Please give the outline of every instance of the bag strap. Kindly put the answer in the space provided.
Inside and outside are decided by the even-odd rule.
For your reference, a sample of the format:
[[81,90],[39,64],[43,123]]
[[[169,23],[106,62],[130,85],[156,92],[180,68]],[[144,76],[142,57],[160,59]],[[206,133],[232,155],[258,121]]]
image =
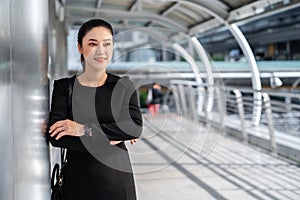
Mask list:
[[66,154],[66,150],[67,152],[66,148],[60,148],[61,152],[60,150],[61,156],[61,168],[64,166],[67,161]]
[[59,180],[59,165],[56,163],[53,168],[51,178],[51,186],[52,192],[55,188],[55,181]]

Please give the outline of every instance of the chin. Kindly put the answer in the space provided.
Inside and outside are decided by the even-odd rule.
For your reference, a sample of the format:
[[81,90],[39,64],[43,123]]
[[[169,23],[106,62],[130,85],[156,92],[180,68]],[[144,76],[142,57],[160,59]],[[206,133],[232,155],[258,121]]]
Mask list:
[[107,65],[103,66],[95,66],[94,69],[97,70],[105,70],[107,67]]
[[95,63],[88,65],[88,67],[96,71],[99,70],[107,69],[105,68],[109,65],[108,64],[107,62],[102,62],[104,63]]

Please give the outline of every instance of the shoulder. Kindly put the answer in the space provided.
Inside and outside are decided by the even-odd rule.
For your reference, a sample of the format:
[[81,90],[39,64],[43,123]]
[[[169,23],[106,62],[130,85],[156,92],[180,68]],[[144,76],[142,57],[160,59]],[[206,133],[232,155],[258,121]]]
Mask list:
[[54,81],[54,86],[58,87],[62,87],[66,86],[64,87],[68,86],[69,83],[75,84],[74,83],[76,76],[77,75],[73,75],[73,76],[61,78]]
[[130,80],[128,76],[119,76],[112,74],[108,73],[109,77],[108,81],[107,81],[108,83],[121,84],[121,85],[126,87],[131,84],[133,84],[131,80]]
[[76,77],[76,75],[73,75],[69,77],[66,77],[55,80],[57,82],[67,82],[71,80],[72,81],[74,81]]
[[114,83],[118,82],[121,77],[114,74],[108,73],[106,74],[108,74],[108,78],[107,82]]

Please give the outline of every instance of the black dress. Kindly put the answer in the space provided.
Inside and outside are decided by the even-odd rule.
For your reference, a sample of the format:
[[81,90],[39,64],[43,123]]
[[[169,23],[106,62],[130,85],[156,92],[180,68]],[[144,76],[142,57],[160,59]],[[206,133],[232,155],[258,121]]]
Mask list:
[[130,162],[127,150],[124,141],[116,145],[109,145],[109,140],[121,140],[123,141],[137,138],[141,135],[142,129],[142,118],[137,99],[137,95],[132,82],[126,77],[121,78],[112,74],[108,74],[107,80],[103,86],[99,87],[89,87],[81,85],[77,80],[75,75],[69,79],[73,84],[72,105],[68,107],[68,78],[61,79],[54,82],[54,86],[48,128],[57,121],[66,119],[70,119],[81,124],[89,124],[92,128],[93,137],[85,136],[78,137],[68,136],[64,136],[60,139],[48,138],[53,146],[67,148],[67,163],[64,169],[64,178],[63,191],[66,200],[136,200],[135,186]]

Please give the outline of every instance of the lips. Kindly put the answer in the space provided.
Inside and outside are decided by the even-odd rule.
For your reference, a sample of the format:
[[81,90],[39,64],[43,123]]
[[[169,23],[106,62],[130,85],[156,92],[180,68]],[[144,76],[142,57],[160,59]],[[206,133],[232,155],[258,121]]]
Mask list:
[[93,59],[99,62],[102,62],[106,60],[106,58],[104,57],[96,57]]

